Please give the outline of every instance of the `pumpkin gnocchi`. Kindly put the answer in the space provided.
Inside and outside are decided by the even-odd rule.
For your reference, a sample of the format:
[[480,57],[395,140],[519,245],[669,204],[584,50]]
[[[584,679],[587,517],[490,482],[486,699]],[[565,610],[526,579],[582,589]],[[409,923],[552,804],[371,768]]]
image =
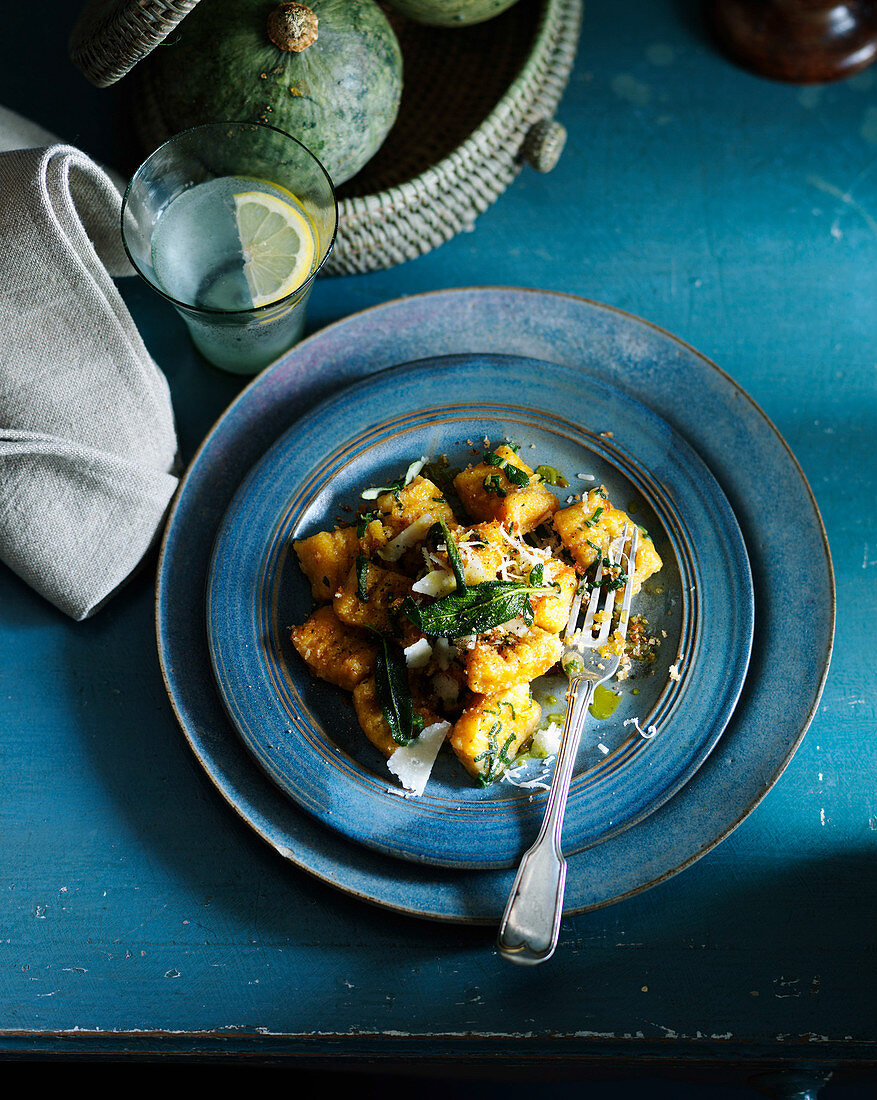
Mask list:
[[[447,729],[446,744],[468,775],[484,786],[503,777],[529,743],[543,716],[533,692],[533,681],[558,667],[564,649],[562,638],[575,594],[622,531],[628,515],[611,505],[606,489],[599,486],[563,507],[541,474],[522,460],[513,445],[504,442],[453,476],[442,463],[414,462],[394,484],[364,489],[356,521],[292,542],[317,607],[303,624],[291,628],[291,642],[314,675],[351,693],[358,724],[370,742],[388,759],[400,745],[415,745],[422,729],[441,723]],[[661,559],[644,531],[635,560],[635,589],[661,568]]]

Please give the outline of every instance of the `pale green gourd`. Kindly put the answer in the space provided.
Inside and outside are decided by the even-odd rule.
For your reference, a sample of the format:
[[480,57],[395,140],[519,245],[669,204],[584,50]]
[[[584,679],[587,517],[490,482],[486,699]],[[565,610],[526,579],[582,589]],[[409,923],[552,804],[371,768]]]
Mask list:
[[483,22],[492,18],[511,7],[518,0],[387,0],[388,6],[416,22],[430,25],[448,27],[461,27]]
[[154,135],[158,118],[165,137],[201,123],[223,121],[254,121],[266,123],[297,137],[322,163],[337,186],[356,174],[381,146],[398,113],[402,87],[402,58],[398,41],[385,15],[373,0],[308,0],[308,5],[257,0],[203,0],[181,23],[177,31],[142,64],[145,94],[142,106]]

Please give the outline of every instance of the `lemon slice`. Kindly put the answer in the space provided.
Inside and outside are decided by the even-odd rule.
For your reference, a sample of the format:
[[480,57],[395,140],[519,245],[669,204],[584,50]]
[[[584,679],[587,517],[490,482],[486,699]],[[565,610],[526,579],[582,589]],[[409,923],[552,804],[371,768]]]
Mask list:
[[244,272],[255,308],[283,298],[300,286],[311,273],[315,252],[314,234],[307,219],[298,208],[267,192],[249,191],[234,195],[237,227],[244,258]]

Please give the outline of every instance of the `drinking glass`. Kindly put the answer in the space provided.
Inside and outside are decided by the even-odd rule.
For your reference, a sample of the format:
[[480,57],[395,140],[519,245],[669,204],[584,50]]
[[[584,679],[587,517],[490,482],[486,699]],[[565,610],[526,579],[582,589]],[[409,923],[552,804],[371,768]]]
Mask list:
[[[300,338],[305,321],[306,305],[315,280],[333,246],[337,227],[337,206],[332,183],[321,163],[295,138],[263,123],[207,123],[176,135],[154,151],[136,171],[126,189],[122,207],[122,232],[125,249],[136,271],[180,313],[197,348],[213,365],[234,373],[254,375],[286,351]],[[269,196],[268,201],[292,219],[294,240],[310,229],[306,258],[313,243],[313,257],[301,282],[277,299],[254,305],[252,289],[244,278],[244,257],[235,220],[235,203],[255,193]]]

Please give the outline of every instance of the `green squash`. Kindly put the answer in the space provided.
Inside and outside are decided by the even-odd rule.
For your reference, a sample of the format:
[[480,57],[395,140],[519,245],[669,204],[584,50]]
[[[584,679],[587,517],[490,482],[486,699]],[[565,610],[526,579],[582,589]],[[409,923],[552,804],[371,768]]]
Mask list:
[[147,119],[153,141],[160,131],[165,137],[202,123],[221,121],[264,122],[288,133],[302,142],[323,164],[336,186],[353,177],[381,146],[398,113],[402,87],[402,57],[398,41],[384,13],[373,0],[308,0],[308,5],[263,0],[204,0],[180,22],[179,30],[142,63],[142,101],[133,107]]
[[492,18],[511,7],[518,0],[387,0],[388,6],[416,22],[435,26],[452,27],[461,27],[483,22]]

